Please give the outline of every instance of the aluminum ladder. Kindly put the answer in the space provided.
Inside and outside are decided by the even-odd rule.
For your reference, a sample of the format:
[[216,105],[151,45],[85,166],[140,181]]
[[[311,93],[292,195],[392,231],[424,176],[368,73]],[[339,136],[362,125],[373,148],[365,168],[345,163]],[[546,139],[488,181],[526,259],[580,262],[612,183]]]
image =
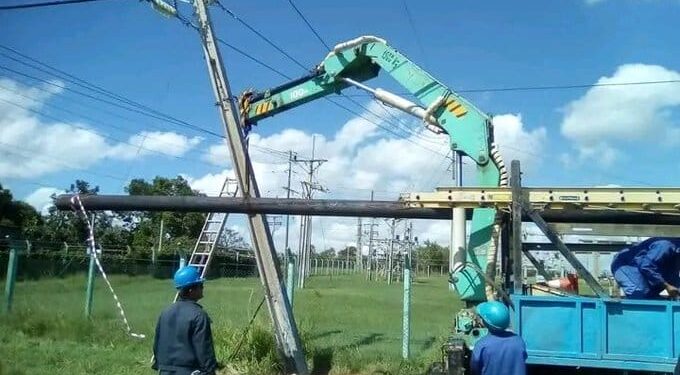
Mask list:
[[[221,236],[228,217],[228,213],[210,212],[207,216],[200,234],[199,235],[187,265],[199,268],[201,277],[205,277],[208,266]],[[231,192],[229,188],[236,185],[236,180],[227,177],[224,181],[218,197],[223,197],[227,196],[234,197],[238,194],[238,190],[237,186]]]

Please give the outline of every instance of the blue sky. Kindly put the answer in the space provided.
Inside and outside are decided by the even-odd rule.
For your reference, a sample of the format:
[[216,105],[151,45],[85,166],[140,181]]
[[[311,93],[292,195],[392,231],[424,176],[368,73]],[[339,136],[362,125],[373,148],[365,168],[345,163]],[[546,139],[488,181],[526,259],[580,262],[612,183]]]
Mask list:
[[[295,2],[329,45],[365,34],[379,35],[454,90],[679,79],[680,69],[680,35],[676,28],[680,5],[676,0],[475,1],[345,1],[332,3],[302,0]],[[0,98],[27,106],[16,93],[30,93],[29,107],[42,113],[28,112],[15,105],[0,103],[6,117],[0,130],[0,144],[0,183],[10,187],[18,198],[27,198],[38,189],[66,187],[77,177],[101,186],[103,192],[119,194],[129,177],[186,175],[202,190],[215,185],[228,166],[227,156],[219,150],[217,138],[93,101],[67,91],[79,88],[61,80],[66,92],[0,69]],[[680,168],[675,151],[680,143],[680,83],[608,88],[470,93],[466,97],[487,113],[502,115],[496,129],[504,156],[521,158],[526,167],[525,183],[533,185],[676,185]],[[112,0],[96,3],[0,12],[0,44],[6,46],[182,120],[222,133],[197,34],[173,19],[161,17],[145,3],[131,0]],[[254,142],[265,147],[310,153],[310,134],[318,134],[319,156],[338,161],[319,177],[331,188],[331,196],[366,197],[370,189],[380,190],[383,198],[396,198],[396,191],[421,190],[450,182],[442,155],[403,145],[388,134],[323,100],[262,122],[255,130]],[[236,2],[223,0],[223,4],[311,69],[325,57],[325,50],[286,1]],[[301,69],[214,6],[211,10],[217,35],[293,78],[305,73]],[[222,46],[233,92],[282,84],[285,79]],[[261,163],[261,180],[270,196],[280,195],[285,159],[263,153],[253,157]],[[47,80],[54,79],[0,55],[0,65]],[[165,141],[164,147],[146,142],[148,148],[177,156],[173,157],[119,144],[121,140],[133,143],[145,138]],[[31,120],[22,137],[8,131],[11,121],[21,121]],[[425,146],[446,154],[440,140],[423,141]],[[401,149],[403,168],[392,168],[394,153]],[[383,76],[372,84],[399,90]],[[354,139],[350,144],[339,142],[342,130]],[[81,129],[87,128],[109,138],[94,137]],[[181,12],[190,17],[190,6],[181,3]],[[81,138],[81,142],[63,139],[68,133]],[[364,111],[341,99],[337,100],[360,112]]]

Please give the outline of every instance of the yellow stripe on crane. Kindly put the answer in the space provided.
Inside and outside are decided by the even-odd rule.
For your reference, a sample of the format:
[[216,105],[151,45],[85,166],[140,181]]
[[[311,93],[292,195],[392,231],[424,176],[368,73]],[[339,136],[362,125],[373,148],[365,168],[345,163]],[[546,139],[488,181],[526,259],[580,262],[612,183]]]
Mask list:
[[273,109],[275,107],[274,106],[273,102],[269,101],[270,102],[266,102],[258,104],[255,108],[256,115],[261,115]]
[[445,104],[447,108],[448,111],[452,113],[457,117],[461,117],[468,113],[467,112],[467,111],[463,105],[457,101],[451,98],[448,98]]

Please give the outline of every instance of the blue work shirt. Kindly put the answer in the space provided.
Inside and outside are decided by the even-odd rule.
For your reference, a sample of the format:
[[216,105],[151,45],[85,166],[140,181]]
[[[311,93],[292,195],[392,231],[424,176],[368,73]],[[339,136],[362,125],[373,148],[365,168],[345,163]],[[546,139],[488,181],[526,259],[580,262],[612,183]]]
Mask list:
[[620,251],[613,259],[611,269],[613,276],[628,298],[643,299],[650,299],[659,298],[659,293],[665,289],[664,282],[679,287],[680,283],[680,238],[660,237],[653,237]]
[[154,361],[152,368],[157,370],[162,374],[185,375],[193,374],[214,375],[217,368],[217,363],[215,355],[209,317],[199,304],[191,300],[180,299],[165,309],[161,314],[157,323],[153,349],[154,355]]
[[525,343],[521,337],[508,331],[490,333],[481,339],[476,343],[472,352],[470,367],[473,375],[526,375],[526,362],[527,356]]

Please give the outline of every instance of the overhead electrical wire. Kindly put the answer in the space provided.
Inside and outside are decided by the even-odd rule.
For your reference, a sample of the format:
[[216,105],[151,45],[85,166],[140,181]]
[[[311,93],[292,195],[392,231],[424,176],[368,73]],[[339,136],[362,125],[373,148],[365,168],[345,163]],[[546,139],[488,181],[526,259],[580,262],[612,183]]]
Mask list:
[[[6,46],[0,45],[0,49],[3,49],[34,63],[32,64],[0,52],[0,56],[4,57],[41,72],[59,78],[59,79],[105,96],[114,100],[119,101],[137,109],[163,118],[167,122],[172,122],[181,126],[188,127],[194,130],[205,133],[210,131],[201,127],[191,124],[159,111],[117,94],[79,78],[73,75],[39,61],[19,52],[16,50]],[[221,136],[216,133],[212,135]]]
[[[70,126],[115,142],[128,145],[137,149],[166,156],[180,160],[192,161],[196,163],[205,164],[201,160],[184,157],[171,154],[162,151],[146,148],[141,145],[134,144],[124,140],[101,133],[93,129],[83,126],[71,123]],[[0,98],[0,101],[17,107],[60,123],[69,123],[62,119],[46,113],[23,105],[15,102]]]
[[[122,102],[138,109],[143,112],[148,112],[155,118],[163,122],[186,128],[221,139],[225,139],[225,136],[179,119],[167,114],[154,109],[87,81],[69,73],[24,54],[8,46],[0,45],[0,49],[10,52],[27,60],[35,64],[30,64],[1,52],[0,55],[49,75],[73,84],[88,90],[96,92],[116,101]],[[55,83],[21,72],[12,69],[11,71],[20,76],[45,83],[51,86],[55,86]],[[75,90],[70,91],[74,93],[92,100],[99,101],[92,95]],[[130,121],[134,120],[114,112],[106,111],[98,107],[97,111],[103,111],[115,116]],[[151,125],[154,128],[160,130],[167,130],[169,129]],[[280,153],[285,153],[284,151],[269,149],[269,151],[277,151]],[[260,146],[254,145],[250,145],[251,148],[260,148]],[[36,87],[44,91],[50,91],[44,88]],[[59,88],[65,89],[65,87],[57,84]],[[138,114],[139,111],[132,111]],[[105,103],[109,103],[108,99]]]
[[105,1],[103,0],[62,0],[60,1],[53,1],[36,3],[32,3],[11,5],[0,6],[0,10],[15,10],[22,9],[37,8],[53,6],[66,5],[92,2]]
[[60,89],[68,91],[115,107],[132,112],[163,121],[175,123],[177,125],[191,128],[195,130],[223,138],[223,136],[215,132],[186,123],[187,122],[170,120],[166,116],[161,116],[136,108],[124,105],[111,100],[106,99],[80,91],[58,83],[44,79],[25,73],[20,72],[14,69],[4,66],[0,66],[0,70],[3,70],[11,72],[17,75],[32,79]]
[[[505,92],[530,91],[553,90],[563,90],[602,87],[633,86],[640,85],[671,84],[676,84],[680,83],[680,80],[650,80],[648,81],[611,82],[602,83],[584,84],[547,85],[543,86],[538,85],[534,86],[499,87],[495,88],[460,89],[455,91],[458,93],[482,93]],[[370,94],[351,94],[348,96],[357,97],[370,97]],[[411,92],[402,92],[398,95],[413,95]]]
[[[384,126],[378,122],[372,120],[362,114],[352,110],[345,106],[327,97],[325,99],[342,109],[351,113],[365,120],[394,135],[429,151],[437,154],[437,152],[425,146],[420,144],[409,138],[411,136],[419,137],[417,134],[398,126],[391,124],[397,129],[405,132],[405,134],[401,134],[394,130]],[[256,35],[262,39],[297,65],[306,71],[306,67],[300,62],[262,33],[253,27],[237,15],[222,4],[218,2],[218,6],[225,12]],[[360,107],[365,111],[381,119],[381,117],[362,104],[350,98],[347,99]],[[200,32],[199,28],[178,13],[177,16],[186,26],[190,26]],[[285,74],[277,70],[270,67],[271,70],[285,78],[290,80],[291,78]],[[220,38],[216,38],[220,43],[225,44]],[[308,26],[313,30],[313,27],[307,22]],[[301,17],[305,17],[301,13],[297,10]],[[251,56],[247,58],[259,60]],[[323,43],[323,39],[319,37]]]
[[[44,112],[23,105],[12,101],[0,98],[0,102],[4,102],[30,112],[61,123],[68,123],[73,127],[115,142],[128,145],[136,149],[138,153],[142,150],[153,153],[200,165],[204,165],[206,160],[203,160],[171,154],[158,150],[143,147],[143,142],[139,144],[134,144],[124,140],[104,134],[93,129],[74,124]],[[85,115],[48,103],[43,103],[32,97],[20,93],[15,90],[9,89],[0,84],[0,89],[13,92],[17,95],[43,105],[90,121],[91,124],[106,127],[111,127],[125,133],[132,135],[141,135],[138,132],[118,126],[104,123]],[[287,152],[283,158],[282,152],[264,147],[260,150],[260,146],[254,146],[256,152],[260,152],[281,159],[287,159]],[[144,140],[153,140],[158,138],[153,136],[144,135]],[[159,142],[169,146],[177,146],[177,143],[167,142]],[[200,154],[204,157],[210,156],[210,152],[204,152]]]
[[215,0],[214,3],[224,12],[230,16],[242,25],[258,36],[268,44],[286,57],[304,70],[308,70],[308,67],[303,64],[273,42],[259,31],[246,22],[229,9],[224,6],[219,0]]
[[288,1],[291,6],[312,32],[316,37],[324,46],[329,52],[331,49],[330,47],[319,34],[304,15],[297,7],[292,0],[288,0]]
[[120,181],[127,181],[123,176],[118,176],[105,173],[101,173],[83,169],[82,166],[76,166],[68,162],[56,155],[48,154],[41,151],[40,153],[25,153],[25,148],[0,141],[0,145],[13,148],[20,151],[13,151],[5,149],[1,152],[17,155],[29,159],[35,159],[35,158],[48,160],[52,162],[56,161],[60,164],[69,169],[78,170],[90,175],[108,178]]
[[[595,87],[620,86],[654,84],[675,83],[680,83],[680,80],[663,80],[661,81],[644,81],[634,82],[612,83],[600,83],[585,85],[573,85],[551,86],[531,86],[507,88],[485,89],[479,89],[457,90],[457,92],[462,93],[489,92],[514,91],[540,90],[553,89],[565,89],[584,88]],[[321,41],[329,50],[328,46],[319,35],[303,14],[295,7],[291,0],[288,1],[296,10],[308,27]],[[504,146],[526,154],[531,154],[529,152],[508,146]],[[348,100],[352,101],[356,104],[360,104],[348,97]],[[538,154],[533,156],[541,157]],[[448,158],[448,154],[443,156]],[[369,96],[368,94],[364,96]]]

